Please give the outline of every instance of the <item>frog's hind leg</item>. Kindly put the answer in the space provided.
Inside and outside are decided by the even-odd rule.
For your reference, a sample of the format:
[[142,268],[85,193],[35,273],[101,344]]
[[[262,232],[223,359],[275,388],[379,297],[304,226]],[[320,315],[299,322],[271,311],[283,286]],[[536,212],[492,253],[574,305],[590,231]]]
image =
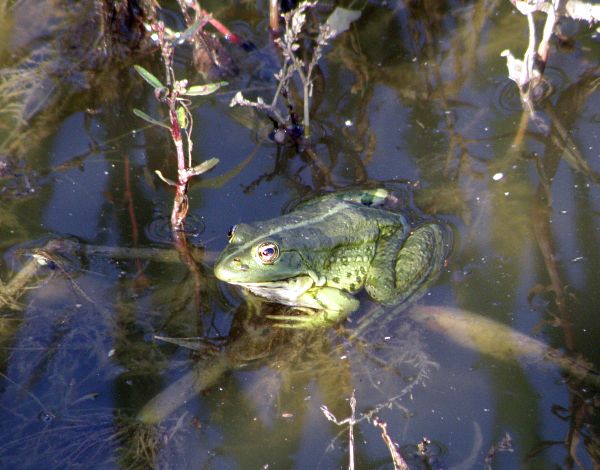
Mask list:
[[428,223],[417,228],[402,242],[402,237],[393,237],[385,241],[378,249],[367,277],[365,288],[371,297],[384,304],[396,305],[410,301],[417,300],[426,290],[435,279],[443,267],[450,242],[450,234],[448,229],[436,223]]

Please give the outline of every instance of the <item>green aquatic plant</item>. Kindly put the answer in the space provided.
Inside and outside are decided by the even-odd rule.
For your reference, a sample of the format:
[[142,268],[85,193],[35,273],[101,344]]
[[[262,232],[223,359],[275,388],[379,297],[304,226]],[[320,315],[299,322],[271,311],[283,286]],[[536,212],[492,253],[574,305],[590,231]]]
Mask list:
[[173,181],[163,176],[159,169],[155,172],[161,180],[176,188],[176,193],[171,218],[171,225],[174,230],[181,230],[188,210],[187,188],[192,177],[197,176],[210,170],[218,163],[218,159],[214,158],[205,161],[197,165],[193,165],[192,158],[193,142],[191,136],[193,128],[193,118],[189,108],[191,104],[189,97],[210,95],[228,83],[223,81],[207,84],[190,86],[187,79],[176,79],[173,67],[173,57],[175,45],[184,41],[193,36],[194,32],[204,24],[201,20],[197,20],[192,26],[182,33],[174,33],[165,27],[163,22],[158,22],[152,25],[155,37],[160,45],[166,80],[164,84],[154,75],[138,64],[133,67],[143,79],[154,88],[155,98],[168,107],[169,125],[165,124],[138,109],[133,110],[134,114],[148,122],[168,129],[176,149],[177,165],[177,182]]

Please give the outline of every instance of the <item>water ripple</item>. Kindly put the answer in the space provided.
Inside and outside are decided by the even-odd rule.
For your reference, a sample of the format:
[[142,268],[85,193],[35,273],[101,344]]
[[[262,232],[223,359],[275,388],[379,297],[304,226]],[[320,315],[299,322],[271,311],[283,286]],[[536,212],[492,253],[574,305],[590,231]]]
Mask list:
[[[145,227],[145,235],[151,242],[162,244],[171,244],[173,239],[172,237],[170,221],[170,217],[164,214],[156,214],[154,220]],[[189,213],[185,221],[185,231],[189,238],[198,238],[205,230],[205,224],[201,219]]]
[[[522,110],[521,102],[517,85],[511,80],[507,78],[498,85],[494,98],[494,107],[505,114],[511,114]],[[555,67],[547,67],[543,75],[544,81],[539,86],[538,93],[539,97],[536,101],[549,98],[558,94],[565,86],[567,82],[567,78],[563,70]]]

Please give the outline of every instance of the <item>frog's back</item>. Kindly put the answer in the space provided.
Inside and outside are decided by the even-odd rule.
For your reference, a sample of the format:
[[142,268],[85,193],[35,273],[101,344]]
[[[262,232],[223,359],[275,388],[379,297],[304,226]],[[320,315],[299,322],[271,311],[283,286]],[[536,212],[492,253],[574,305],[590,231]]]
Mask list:
[[409,227],[404,215],[366,206],[356,201],[326,196],[310,203],[302,205],[290,213],[272,221],[272,227],[263,226],[262,230],[270,228],[273,233],[277,233],[286,246],[294,246],[317,251],[350,246],[360,247],[372,242],[381,236],[382,231],[395,230],[399,227]]

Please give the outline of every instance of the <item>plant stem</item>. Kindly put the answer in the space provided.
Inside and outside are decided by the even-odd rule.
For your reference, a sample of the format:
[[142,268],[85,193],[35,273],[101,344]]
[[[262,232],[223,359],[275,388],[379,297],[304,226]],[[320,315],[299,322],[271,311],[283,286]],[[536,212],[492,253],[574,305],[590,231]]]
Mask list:
[[310,138],[310,119],[309,115],[310,111],[310,105],[311,83],[310,78],[309,78],[303,82],[303,89],[304,105],[303,118],[304,134],[306,138]]

